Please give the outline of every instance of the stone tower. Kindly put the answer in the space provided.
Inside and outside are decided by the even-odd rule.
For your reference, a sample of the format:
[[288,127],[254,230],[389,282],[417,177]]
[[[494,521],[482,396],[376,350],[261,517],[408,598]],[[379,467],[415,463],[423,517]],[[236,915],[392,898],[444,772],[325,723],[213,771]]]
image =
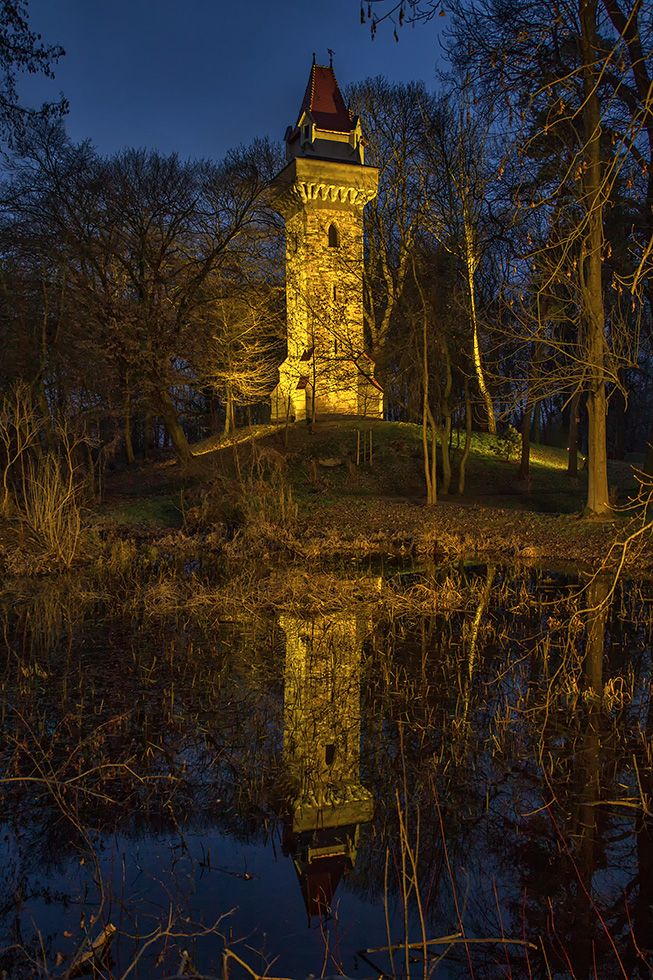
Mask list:
[[312,418],[317,414],[382,415],[382,391],[374,379],[374,365],[364,350],[363,283],[363,207],[377,195],[378,169],[365,166],[360,120],[347,109],[332,68],[313,64],[295,128],[288,127],[285,138],[288,163],[272,182],[273,204],[286,220],[287,357],[279,369],[279,382],[272,393],[272,420]]
[[284,824],[283,852],[292,856],[310,922],[311,916],[329,914],[340,878],[354,867],[360,840],[360,825],[372,820],[374,810],[372,794],[361,784],[360,761],[361,725],[361,665],[363,641],[370,624],[354,615],[343,614],[306,620],[283,614],[278,621],[286,637],[283,756],[284,770],[288,788],[287,798],[288,810]]

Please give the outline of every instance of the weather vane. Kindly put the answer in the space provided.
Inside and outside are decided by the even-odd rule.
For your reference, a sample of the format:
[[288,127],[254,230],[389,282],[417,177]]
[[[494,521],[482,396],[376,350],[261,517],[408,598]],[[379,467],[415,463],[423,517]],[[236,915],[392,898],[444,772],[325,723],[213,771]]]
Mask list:
[[333,50],[329,48],[327,50],[330,57],[330,67],[332,67],[333,62],[333,58],[334,54]]

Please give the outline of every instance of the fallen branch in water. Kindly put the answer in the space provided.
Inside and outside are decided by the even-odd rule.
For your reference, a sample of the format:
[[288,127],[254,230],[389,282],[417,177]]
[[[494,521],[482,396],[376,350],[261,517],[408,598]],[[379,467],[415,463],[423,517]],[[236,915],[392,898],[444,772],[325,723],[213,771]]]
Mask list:
[[460,943],[469,944],[495,943],[499,944],[524,946],[536,950],[540,948],[525,940],[491,937],[470,939],[459,932],[454,934],[424,941],[407,944],[403,942],[387,946],[366,949],[358,951],[358,955],[382,952],[394,952],[402,949],[419,950],[425,946]]

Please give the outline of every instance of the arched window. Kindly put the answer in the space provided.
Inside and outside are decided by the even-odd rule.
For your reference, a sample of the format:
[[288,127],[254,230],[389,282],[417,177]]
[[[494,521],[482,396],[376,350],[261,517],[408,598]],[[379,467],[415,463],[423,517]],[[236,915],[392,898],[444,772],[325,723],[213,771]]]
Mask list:
[[328,243],[329,247],[338,247],[339,245],[337,228],[334,224],[330,224],[328,231]]

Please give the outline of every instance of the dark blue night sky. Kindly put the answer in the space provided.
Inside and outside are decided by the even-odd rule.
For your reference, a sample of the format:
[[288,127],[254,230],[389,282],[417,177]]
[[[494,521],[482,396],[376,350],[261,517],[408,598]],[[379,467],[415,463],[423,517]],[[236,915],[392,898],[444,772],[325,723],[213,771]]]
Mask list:
[[111,0],[30,0],[30,25],[48,43],[60,43],[66,51],[52,84],[26,75],[18,86],[23,103],[34,105],[63,91],[71,105],[65,128],[76,142],[89,138],[100,151],[107,154],[127,146],[144,146],[189,157],[219,158],[230,148],[264,135],[281,140],[288,124],[294,124],[308,78],[314,50],[319,63],[328,64],[327,47],[335,50],[334,65],[340,86],[382,73],[393,81],[423,80],[429,88],[436,86],[435,67],[443,62],[438,34],[447,21],[439,17],[429,24],[402,28],[397,44],[388,25],[382,25],[372,42],[368,25],[361,26],[359,0]]

